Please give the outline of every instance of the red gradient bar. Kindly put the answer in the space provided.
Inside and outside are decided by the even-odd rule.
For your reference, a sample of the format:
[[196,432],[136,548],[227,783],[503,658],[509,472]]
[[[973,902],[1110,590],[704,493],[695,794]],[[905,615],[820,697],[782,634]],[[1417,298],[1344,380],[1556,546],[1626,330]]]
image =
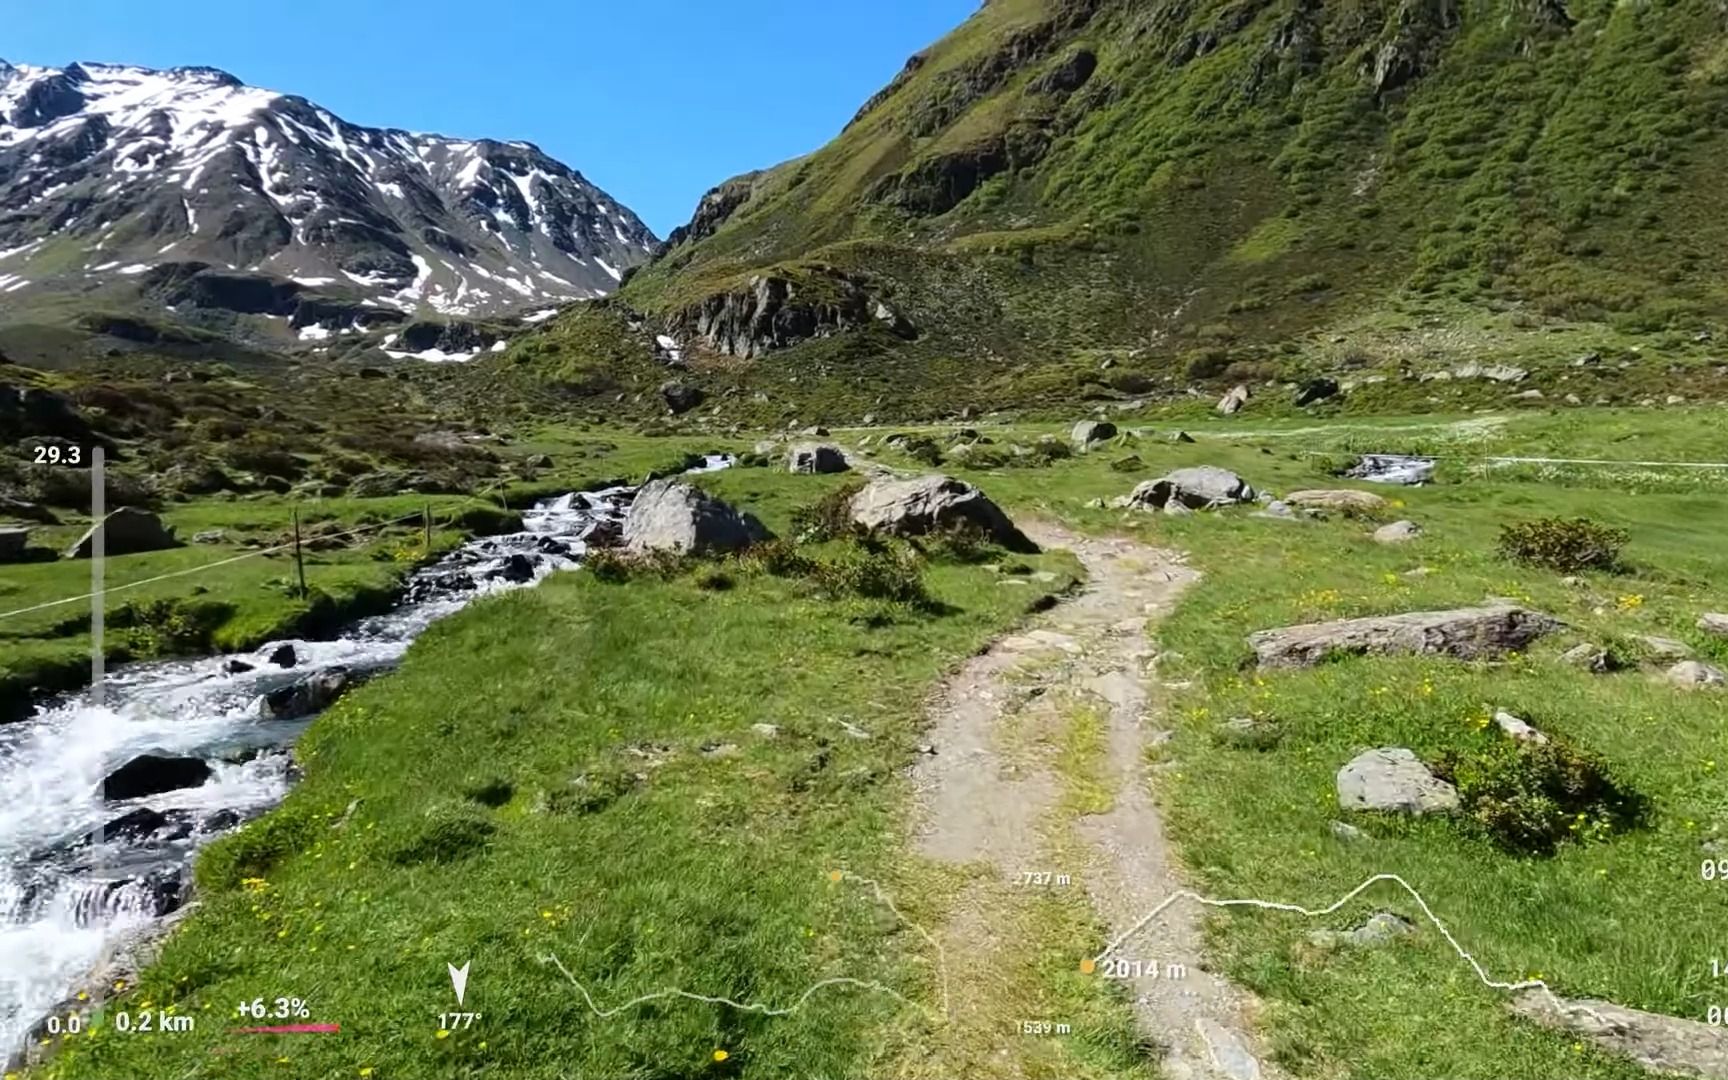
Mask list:
[[340,1033],[341,1028],[339,1024],[297,1024],[295,1025],[256,1027],[230,1029],[230,1033],[243,1034],[327,1034]]

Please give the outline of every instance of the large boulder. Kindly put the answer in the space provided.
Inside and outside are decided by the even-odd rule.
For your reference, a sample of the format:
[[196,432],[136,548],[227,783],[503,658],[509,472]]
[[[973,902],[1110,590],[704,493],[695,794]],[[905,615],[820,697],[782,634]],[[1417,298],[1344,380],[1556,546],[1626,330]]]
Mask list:
[[1339,383],[1330,377],[1317,377],[1304,382],[1297,390],[1292,401],[1296,407],[1303,407],[1337,397],[1341,391]]
[[768,532],[753,516],[739,512],[728,504],[689,484],[674,478],[664,478],[643,486],[634,499],[623,525],[623,541],[626,552],[638,554],[659,551],[699,554],[717,551],[736,551],[769,536]]
[[1256,490],[1234,472],[1213,466],[1198,466],[1178,469],[1161,478],[1140,483],[1122,504],[1130,508],[1171,512],[1212,509],[1231,505],[1251,503],[1258,497]]
[[267,719],[296,719],[311,716],[323,711],[360,680],[346,668],[336,667],[315,673],[286,687],[282,687],[265,695],[260,704],[260,714]]
[[1076,423],[1071,432],[1071,440],[1075,447],[1083,452],[1090,448],[1093,444],[1103,442],[1113,438],[1117,435],[1117,427],[1108,421],[1094,420],[1086,420]]
[[1720,688],[1728,685],[1728,674],[1712,665],[1693,660],[1686,660],[1672,666],[1666,673],[1667,680],[1677,686],[1688,689],[1711,688]]
[[104,555],[113,556],[146,552],[181,546],[170,527],[165,527],[158,516],[145,510],[129,507],[123,507],[111,513],[84,533],[66,552],[66,558],[80,559],[91,558],[98,529],[104,533]]
[[1525,991],[1510,1004],[1511,1010],[1545,1027],[1575,1035],[1611,1052],[1628,1058],[1654,1073],[1713,1078],[1728,1077],[1728,1028],[1715,1024],[1636,1010],[1601,1000],[1561,998],[1544,988]]
[[851,512],[854,521],[865,528],[902,536],[920,536],[968,524],[981,530],[995,542],[1016,552],[1035,553],[1040,549],[1014,525],[1004,512],[977,488],[953,477],[932,474],[908,479],[885,477],[871,482],[852,499]]
[[1411,750],[1399,747],[1367,750],[1349,762],[1336,774],[1336,785],[1339,803],[1345,810],[1368,810],[1406,813],[1416,815],[1454,810],[1459,806],[1459,795],[1452,785],[1433,775]]
[[1558,628],[1561,624],[1547,615],[1509,604],[1442,611],[1420,612],[1340,620],[1257,631],[1247,637],[1262,667],[1313,666],[1334,655],[1444,655],[1462,659],[1490,658],[1525,648],[1529,643]]
[[1233,415],[1241,410],[1246,404],[1251,396],[1248,386],[1244,384],[1239,384],[1223,396],[1216,406],[1218,412],[1224,415]]
[[797,474],[821,474],[847,472],[850,466],[845,454],[839,447],[830,443],[801,443],[791,446],[788,455],[788,471]]
[[706,396],[701,388],[692,384],[674,380],[666,383],[660,388],[661,395],[669,410],[675,414],[682,414],[700,406]]
[[30,532],[28,528],[17,526],[0,526],[0,564],[22,561],[29,542]]
[[109,802],[125,801],[203,785],[213,772],[207,763],[198,758],[173,756],[163,753],[151,752],[133,758],[107,777],[103,783],[101,794]]
[[1347,489],[1317,489],[1292,492],[1281,497],[1285,503],[1301,508],[1333,511],[1343,513],[1374,513],[1386,508],[1388,504],[1386,499],[1376,493]]
[[1372,535],[1373,541],[1383,544],[1400,544],[1418,539],[1423,533],[1421,526],[1409,520],[1401,520],[1379,527]]

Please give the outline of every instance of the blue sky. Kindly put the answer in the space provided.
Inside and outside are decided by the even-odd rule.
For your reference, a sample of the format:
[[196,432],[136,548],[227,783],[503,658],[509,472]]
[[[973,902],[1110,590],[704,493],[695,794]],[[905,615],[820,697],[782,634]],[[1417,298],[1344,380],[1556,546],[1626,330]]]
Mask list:
[[169,66],[200,64],[222,68],[250,83],[307,97],[356,123],[535,142],[630,206],[661,236],[685,221],[703,191],[725,178],[805,153],[827,141],[910,56],[976,11],[979,0],[467,0],[9,0],[0,56],[15,63],[60,66],[78,60]]

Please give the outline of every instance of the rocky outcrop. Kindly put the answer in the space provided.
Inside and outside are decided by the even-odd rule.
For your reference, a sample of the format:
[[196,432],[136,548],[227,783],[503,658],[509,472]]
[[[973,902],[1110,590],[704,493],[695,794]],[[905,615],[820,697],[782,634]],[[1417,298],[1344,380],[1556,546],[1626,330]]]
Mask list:
[[1379,527],[1372,535],[1373,541],[1383,544],[1402,544],[1418,539],[1423,533],[1422,527],[1416,523],[1408,520],[1401,520]]
[[1221,398],[1216,407],[1218,412],[1224,415],[1234,415],[1246,405],[1250,398],[1250,391],[1247,385],[1239,384]]
[[18,526],[0,526],[0,564],[14,563],[22,560],[29,543],[30,533],[29,528]]
[[1728,613],[1704,613],[1697,621],[1696,625],[1698,630],[1714,637],[1721,638],[1728,638]]
[[883,478],[871,482],[856,495],[851,504],[852,519],[864,528],[901,536],[922,536],[957,528],[974,528],[1011,551],[1036,554],[1039,547],[1020,531],[999,507],[974,486],[948,476],[933,474],[909,479]]
[[1728,1080],[1728,1028],[1703,1022],[1650,1013],[1599,1000],[1561,998],[1543,987],[1524,992],[1509,1004],[1513,1012],[1550,1029],[1568,1032],[1607,1050],[1626,1057],[1652,1072]]
[[1316,489],[1291,492],[1282,497],[1282,501],[1296,507],[1351,514],[1371,514],[1387,508],[1387,500],[1376,493],[1347,489]]
[[1175,470],[1164,477],[1142,483],[1117,504],[1128,508],[1176,513],[1212,509],[1254,502],[1257,496],[1255,489],[1235,473],[1215,466],[1199,466]]
[[1728,673],[1712,665],[1688,659],[1670,667],[1665,676],[1670,683],[1686,689],[1721,688],[1728,685]]
[[889,303],[875,294],[867,280],[830,267],[816,267],[793,275],[759,274],[751,276],[745,288],[714,294],[670,318],[665,333],[682,342],[699,342],[714,353],[750,359],[809,340],[878,324],[900,338],[916,338],[916,327]]
[[1345,809],[1404,813],[1417,815],[1455,810],[1459,805],[1459,795],[1452,785],[1436,777],[1408,748],[1395,747],[1369,750],[1352,759],[1337,774],[1336,785],[1340,806]]
[[675,380],[662,385],[660,393],[668,408],[673,414],[682,414],[700,406],[706,396],[701,388],[693,384]]
[[788,471],[797,474],[822,474],[847,472],[850,468],[846,455],[838,446],[828,443],[800,443],[792,446],[788,453]]
[[1069,436],[1076,448],[1084,451],[1090,448],[1093,444],[1103,442],[1113,438],[1117,435],[1117,429],[1114,424],[1107,421],[1086,420],[1076,423]]
[[1368,617],[1269,629],[1248,636],[1261,667],[1312,666],[1336,655],[1441,655],[1468,660],[1493,658],[1523,648],[1561,625],[1551,617],[1513,605],[1497,605],[1474,608]]
[[1336,398],[1341,392],[1340,384],[1336,380],[1329,377],[1317,377],[1306,381],[1297,390],[1293,398],[1293,404],[1299,408]]
[[670,552],[686,554],[701,554],[739,550],[767,537],[771,534],[754,518],[695,487],[671,477],[646,484],[636,495],[623,525],[623,546],[628,553]]
[[66,552],[66,558],[80,559],[91,558],[98,529],[103,533],[105,556],[115,556],[152,551],[181,546],[174,536],[174,530],[164,525],[158,516],[147,511],[131,507],[123,507],[110,514],[83,534]]
[[693,243],[711,236],[745,204],[755,193],[757,181],[765,174],[759,170],[732,178],[706,192],[701,198],[689,223],[674,229],[667,239],[663,250],[667,252],[687,243]]
[[1405,86],[1425,73],[1445,43],[1460,26],[1461,18],[1456,0],[1402,0],[1388,27],[1385,38],[1365,58],[1362,69],[1378,96],[1383,97]]

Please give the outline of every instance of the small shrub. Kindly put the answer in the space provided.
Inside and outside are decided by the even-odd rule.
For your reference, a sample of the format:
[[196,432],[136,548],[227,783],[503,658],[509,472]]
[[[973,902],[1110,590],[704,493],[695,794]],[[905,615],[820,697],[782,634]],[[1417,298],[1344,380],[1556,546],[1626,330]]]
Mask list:
[[716,568],[709,568],[702,571],[697,575],[696,582],[697,587],[703,591],[720,592],[728,591],[734,588],[736,584],[735,579],[723,570]]
[[934,559],[965,564],[976,564],[988,561],[998,555],[999,551],[988,532],[977,524],[967,521],[959,521],[926,539],[925,550]]
[[1474,753],[1448,752],[1435,764],[1435,773],[1457,787],[1464,812],[1502,849],[1521,854],[1548,855],[1567,840],[1598,840],[1639,827],[1648,815],[1647,799],[1616,781],[1603,759],[1552,736],[1547,744],[1499,741],[1491,750]]
[[800,542],[819,543],[851,536],[860,531],[860,527],[853,521],[851,514],[851,502],[864,485],[862,481],[853,480],[837,487],[812,504],[795,509],[791,516],[793,531]]
[[741,564],[748,568],[757,569],[777,577],[807,577],[813,573],[816,564],[798,551],[794,543],[781,537],[751,546],[740,557]]
[[633,561],[620,550],[613,548],[590,549],[584,556],[582,565],[596,580],[610,584],[616,584],[628,581],[633,571]]
[[1503,557],[1528,565],[1541,567],[1564,573],[1591,569],[1612,570],[1618,566],[1620,550],[1630,537],[1624,530],[1606,526],[1587,518],[1545,518],[1515,523],[1502,527],[1498,549]]
[[815,575],[820,583],[832,592],[900,603],[921,604],[929,601],[917,556],[903,548],[856,543],[843,553],[820,564]]

